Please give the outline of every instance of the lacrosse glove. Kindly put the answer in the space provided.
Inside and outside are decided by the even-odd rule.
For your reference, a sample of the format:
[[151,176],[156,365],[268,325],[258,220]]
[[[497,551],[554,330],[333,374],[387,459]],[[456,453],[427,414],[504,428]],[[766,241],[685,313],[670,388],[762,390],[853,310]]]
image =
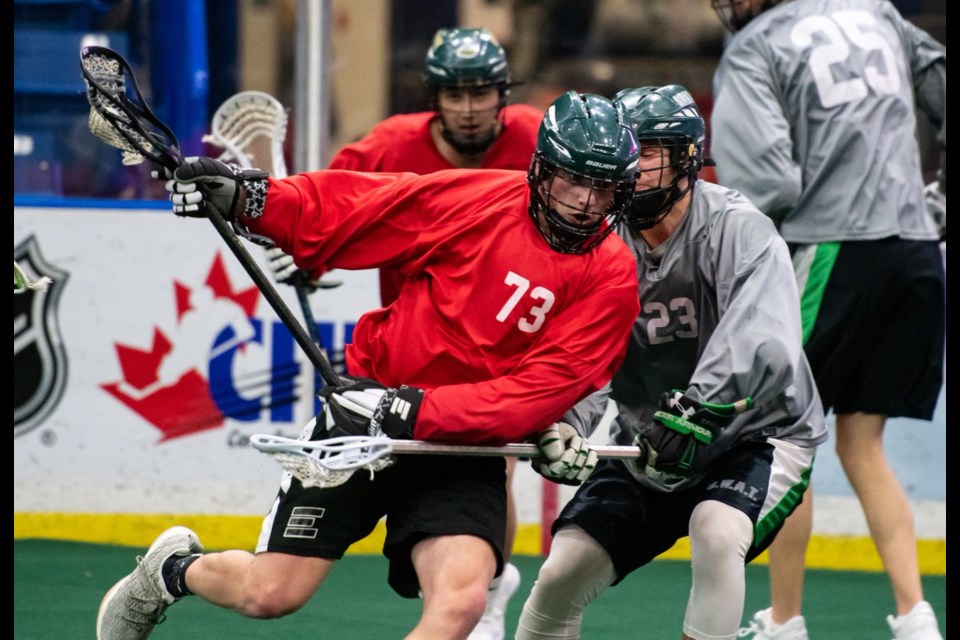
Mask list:
[[941,181],[937,180],[928,184],[925,188],[925,199],[927,210],[934,222],[940,235],[940,240],[945,242],[945,231],[946,199],[945,192],[941,187]]
[[328,437],[351,436],[386,436],[397,439],[412,439],[414,426],[419,408],[424,396],[424,390],[403,385],[398,388],[389,388],[371,379],[355,378],[340,386],[326,386],[318,392],[326,401],[325,415]]
[[641,462],[645,464],[646,473],[651,479],[662,483],[665,489],[674,490],[697,481],[706,471],[708,458],[707,448],[736,415],[750,408],[754,402],[749,397],[731,404],[714,404],[695,401],[677,389],[661,396],[659,410],[654,413],[651,426],[636,437],[636,442],[642,451]]
[[276,282],[293,286],[302,285],[307,289],[308,293],[312,293],[318,289],[330,289],[343,285],[341,280],[328,280],[320,278],[311,281],[307,272],[298,268],[291,256],[278,247],[268,247],[265,252],[271,272]]
[[567,485],[579,485],[590,475],[597,463],[598,455],[591,447],[587,439],[580,435],[573,426],[561,421],[552,425],[538,435],[537,443],[539,455],[531,460],[532,467],[537,473],[554,482]]
[[235,164],[227,164],[209,157],[191,158],[174,171],[171,177],[169,170],[156,171],[156,177],[171,178],[165,184],[176,215],[187,217],[206,217],[208,207],[213,207],[225,220],[234,221],[238,215],[237,205],[242,195],[246,195],[244,214],[253,217],[259,216],[265,204],[267,172],[256,169],[245,169]]

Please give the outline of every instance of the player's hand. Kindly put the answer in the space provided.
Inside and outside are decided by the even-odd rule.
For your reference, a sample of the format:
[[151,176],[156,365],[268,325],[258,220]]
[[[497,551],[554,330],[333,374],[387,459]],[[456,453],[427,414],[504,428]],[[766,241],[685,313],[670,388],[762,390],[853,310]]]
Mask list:
[[940,240],[945,242],[945,228],[946,198],[945,193],[941,188],[941,181],[937,180],[925,186],[925,199],[927,210],[934,222],[938,230],[940,236]]
[[650,426],[636,437],[636,441],[642,450],[647,472],[654,480],[666,474],[672,482],[677,483],[698,478],[706,471],[708,456],[707,448],[738,414],[749,409],[753,403],[749,397],[731,404],[715,404],[696,401],[676,389],[661,396],[660,409],[654,415]]
[[[255,169],[244,169],[238,165],[225,163],[209,157],[191,158],[174,171],[172,179],[168,179],[165,184],[166,190],[171,193],[170,197],[174,213],[180,216],[195,217],[207,217],[208,208],[213,208],[225,219],[234,220],[238,212],[237,206],[242,197],[246,197],[246,190],[243,184],[244,180],[264,180],[269,176],[266,172]],[[157,177],[167,177],[169,170],[157,171]]]
[[597,453],[592,449],[587,439],[580,435],[573,426],[559,421],[540,433],[537,440],[539,455],[531,460],[533,468],[537,473],[554,482],[570,485],[579,485],[588,477],[595,467],[598,459]]
[[386,436],[398,439],[411,439],[418,411],[424,395],[423,389],[403,385],[398,388],[389,388],[373,380],[363,378],[347,379],[342,386],[326,386],[318,392],[326,400],[325,413],[326,425],[329,437],[350,436]]
[[291,256],[278,247],[271,247],[266,249],[266,255],[270,269],[276,282],[291,285],[296,284],[296,279],[302,277],[297,275],[303,272],[296,265],[292,256]]
[[315,280],[310,280],[308,274],[296,266],[292,257],[277,247],[266,248],[266,255],[270,269],[276,282],[295,286],[302,283],[307,289],[309,293],[313,293],[317,288],[328,289],[335,288],[343,284],[342,281],[323,278]]

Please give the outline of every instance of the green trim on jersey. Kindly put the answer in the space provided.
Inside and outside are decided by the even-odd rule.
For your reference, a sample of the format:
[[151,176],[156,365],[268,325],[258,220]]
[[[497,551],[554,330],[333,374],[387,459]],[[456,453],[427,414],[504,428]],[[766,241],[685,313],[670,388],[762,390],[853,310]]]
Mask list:
[[800,304],[802,331],[802,344],[806,345],[816,321],[828,282],[840,250],[841,242],[822,243],[803,245],[793,253],[793,263],[800,295]]
[[773,530],[791,514],[800,503],[809,485],[813,467],[815,455],[810,464],[801,474],[801,480],[790,488],[770,512],[758,520],[754,527],[754,539],[755,543],[763,540],[771,534]]

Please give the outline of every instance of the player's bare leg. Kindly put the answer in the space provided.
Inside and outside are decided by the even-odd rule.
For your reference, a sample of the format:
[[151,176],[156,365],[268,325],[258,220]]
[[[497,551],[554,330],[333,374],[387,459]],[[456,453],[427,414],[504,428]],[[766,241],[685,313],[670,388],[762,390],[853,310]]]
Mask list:
[[804,576],[807,550],[812,531],[812,486],[806,492],[801,503],[785,522],[783,527],[769,548],[769,563],[771,602],[771,615],[773,622],[781,625],[802,614]]
[[458,536],[442,536],[425,539],[414,546],[412,553],[412,561],[418,577],[423,595],[423,612],[417,625],[408,636],[406,640],[465,639],[479,620],[484,610],[488,587],[496,570],[496,558],[489,543],[479,537],[462,535]]
[[504,549],[504,569],[500,576],[492,582],[488,590],[486,606],[481,619],[468,637],[468,640],[503,640],[505,636],[505,614],[508,603],[518,589],[520,582],[520,572],[510,561],[517,531],[517,510],[512,488],[513,477],[518,458],[507,457],[506,464],[507,512]]
[[300,609],[316,592],[335,564],[334,560],[297,556],[268,552],[256,555],[238,549],[205,555],[189,566],[185,576],[187,588],[193,593],[212,603],[253,618],[274,618],[284,616]]
[[907,614],[923,597],[918,562],[913,513],[906,495],[884,453],[882,437],[886,421],[885,415],[858,413],[838,414],[836,428],[836,452],[847,476],[862,506],[871,536],[890,580],[898,615]]

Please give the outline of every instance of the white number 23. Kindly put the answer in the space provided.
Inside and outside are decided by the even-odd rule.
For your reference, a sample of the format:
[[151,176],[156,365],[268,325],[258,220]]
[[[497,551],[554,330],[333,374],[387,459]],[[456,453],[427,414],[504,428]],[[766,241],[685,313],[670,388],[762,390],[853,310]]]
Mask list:
[[[541,303],[531,307],[525,317],[521,317],[518,323],[518,328],[522,331],[528,333],[535,333],[541,328],[545,320],[545,316],[555,302],[555,294],[542,286],[537,286],[530,290],[530,280],[511,271],[505,276],[505,284],[515,288],[512,294],[497,314],[496,319],[500,322],[505,322],[513,310],[529,291],[529,297]],[[532,316],[532,320],[527,318]]]

